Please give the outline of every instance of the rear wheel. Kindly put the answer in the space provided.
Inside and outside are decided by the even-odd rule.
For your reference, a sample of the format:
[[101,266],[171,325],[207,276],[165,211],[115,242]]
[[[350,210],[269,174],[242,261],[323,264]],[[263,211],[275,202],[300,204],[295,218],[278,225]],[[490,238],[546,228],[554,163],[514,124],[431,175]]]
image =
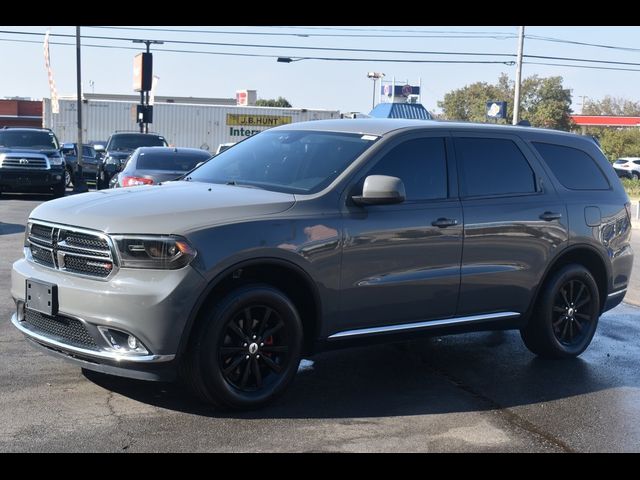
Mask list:
[[600,310],[599,290],[591,273],[583,265],[571,264],[560,269],[548,279],[539,295],[532,318],[520,332],[526,346],[537,355],[550,358],[566,358],[578,356],[588,347],[596,331]]
[[640,179],[640,176],[637,171],[636,173],[635,171],[631,173],[631,178],[632,180],[636,180]]
[[203,322],[191,344],[189,357],[185,366],[185,378],[195,393],[203,400],[223,408],[240,409],[252,409],[266,405],[283,393],[296,374],[299,365],[302,340],[302,325],[295,306],[284,293],[267,285],[257,284],[242,287],[230,293],[213,310],[204,313]]

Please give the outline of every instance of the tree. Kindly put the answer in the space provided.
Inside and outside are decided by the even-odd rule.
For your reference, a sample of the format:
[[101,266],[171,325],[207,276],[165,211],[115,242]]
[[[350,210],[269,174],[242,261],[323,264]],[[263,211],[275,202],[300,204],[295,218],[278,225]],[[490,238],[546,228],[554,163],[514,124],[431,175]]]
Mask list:
[[291,108],[292,106],[288,100],[281,96],[276,99],[258,99],[256,102],[256,106],[275,107],[282,107]]
[[[620,157],[635,156],[640,156],[640,130],[636,128],[590,127],[586,129],[586,133],[597,137],[600,142],[603,151],[610,161],[614,161]],[[588,115],[640,116],[640,102],[635,102],[631,100],[607,95],[601,100],[591,100],[584,103],[583,110],[583,114]]]
[[[566,130],[571,129],[571,95],[568,89],[563,88],[562,77],[552,77],[542,78],[536,75],[523,79],[521,87],[520,119],[528,120],[534,126]],[[481,122],[486,122],[486,101],[507,101],[507,120],[513,117],[514,82],[503,73],[496,84],[491,84],[484,82],[478,82],[450,92],[446,94],[443,101],[438,102],[438,106],[442,108],[445,119]]]
[[607,95],[601,100],[589,100],[584,103],[582,111],[583,115],[607,115],[630,116],[640,116],[640,102],[635,102],[628,99],[618,97],[614,97]]

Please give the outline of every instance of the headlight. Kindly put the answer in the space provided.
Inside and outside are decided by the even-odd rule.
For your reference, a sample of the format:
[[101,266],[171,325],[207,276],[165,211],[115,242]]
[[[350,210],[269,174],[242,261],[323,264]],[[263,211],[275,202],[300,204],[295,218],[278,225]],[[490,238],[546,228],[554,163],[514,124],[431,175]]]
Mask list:
[[112,237],[116,244],[120,254],[121,267],[126,268],[167,269],[179,269],[189,264],[196,257],[196,252],[184,238],[176,236],[143,236],[113,235]]
[[58,166],[63,164],[63,157],[59,156],[51,156],[50,158],[49,156],[49,161],[50,165],[58,165]]

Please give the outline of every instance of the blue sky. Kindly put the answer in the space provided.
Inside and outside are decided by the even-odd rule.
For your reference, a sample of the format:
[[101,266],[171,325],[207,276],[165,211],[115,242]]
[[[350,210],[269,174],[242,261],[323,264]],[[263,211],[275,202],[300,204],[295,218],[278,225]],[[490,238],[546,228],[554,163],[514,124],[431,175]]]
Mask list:
[[[234,97],[236,89],[256,89],[260,98],[286,97],[295,107],[367,112],[371,109],[373,84],[366,74],[371,71],[385,72],[387,81],[394,77],[400,83],[422,81],[422,103],[431,111],[438,111],[437,102],[449,91],[477,81],[495,82],[502,71],[515,78],[515,66],[503,64],[454,64],[390,62],[386,59],[471,60],[509,62],[516,53],[518,26],[416,27],[406,26],[384,27],[257,27],[247,26],[169,27],[151,26],[135,28],[164,29],[153,31],[82,27],[82,36],[117,37],[167,40],[164,45],[152,46],[154,57],[154,73],[160,77],[156,95],[219,97]],[[579,114],[583,96],[598,100],[607,94],[640,101],[640,27],[527,27],[524,54],[639,64],[622,65],[528,58],[528,62],[563,63],[635,69],[639,71],[600,70],[524,63],[522,75],[563,76],[565,88],[572,89],[574,111]],[[0,97],[18,96],[40,98],[50,96],[43,55],[42,36],[0,32],[0,53],[4,73],[0,77]],[[83,39],[83,43],[126,48],[101,48],[84,46],[82,56],[83,85],[85,92],[132,94],[132,64],[138,43],[100,39]],[[59,95],[75,95],[75,47],[51,44],[51,59]],[[0,27],[1,31],[43,33],[48,29],[54,34],[75,34],[75,26],[21,26],[17,27]],[[277,56],[293,57],[364,58],[366,62],[306,59],[289,63],[277,63]],[[444,52],[487,53],[492,55],[482,56],[403,54],[397,50]],[[259,57],[168,52],[169,49],[264,55],[269,57]],[[236,43],[244,46],[180,44],[176,40],[190,42]],[[324,48],[388,50],[395,52],[375,52],[318,50]],[[573,44],[564,41],[580,42],[630,48],[626,50]],[[74,39],[55,37],[50,41],[74,43]],[[204,32],[169,32],[167,30],[200,30]],[[261,49],[247,44],[270,46]],[[312,49],[298,50],[287,47],[303,47]],[[539,37],[563,41],[548,41]]]

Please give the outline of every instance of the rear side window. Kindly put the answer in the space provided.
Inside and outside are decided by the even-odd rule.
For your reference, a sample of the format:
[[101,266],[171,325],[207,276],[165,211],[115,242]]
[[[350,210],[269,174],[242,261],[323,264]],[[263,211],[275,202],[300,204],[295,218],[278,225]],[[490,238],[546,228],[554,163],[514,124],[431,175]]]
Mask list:
[[584,151],[570,147],[538,142],[531,142],[543,158],[555,176],[562,185],[569,189],[576,190],[604,190],[609,189],[609,184],[603,173],[597,165],[595,160]]
[[524,194],[536,192],[535,179],[534,173],[523,154],[514,142],[507,139],[485,138],[455,138],[456,155],[459,160],[463,177],[464,195],[469,196],[480,196],[514,194]]

